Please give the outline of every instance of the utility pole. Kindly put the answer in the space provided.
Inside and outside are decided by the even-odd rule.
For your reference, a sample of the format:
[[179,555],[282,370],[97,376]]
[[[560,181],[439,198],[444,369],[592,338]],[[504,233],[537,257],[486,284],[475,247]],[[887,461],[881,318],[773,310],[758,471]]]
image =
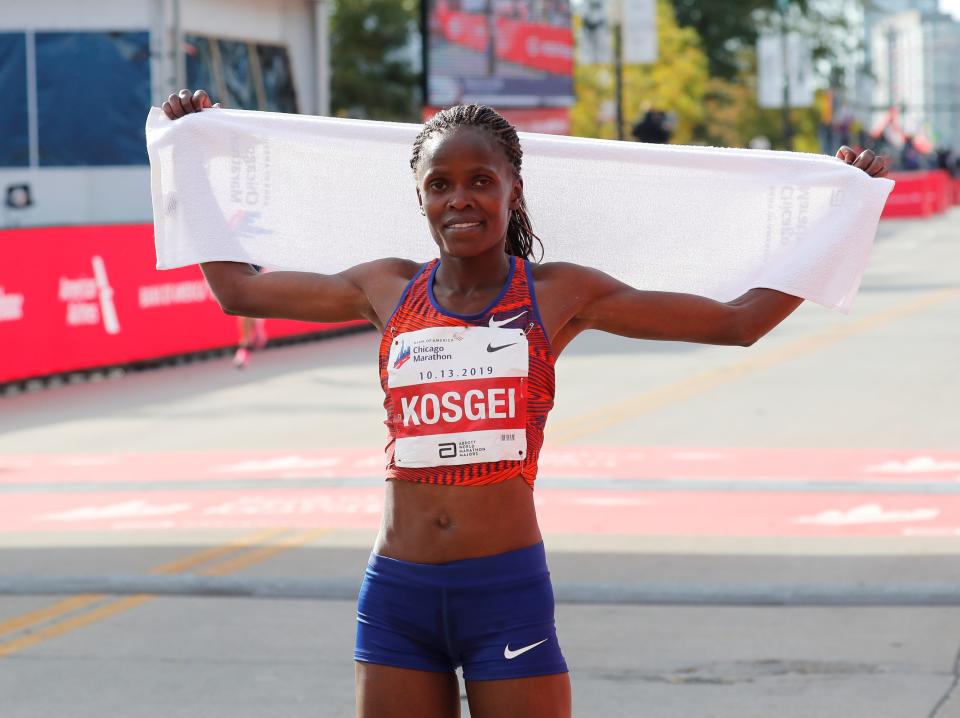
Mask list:
[[896,103],[894,75],[896,64],[896,55],[897,33],[896,29],[891,25],[887,31],[887,75],[888,105],[891,112],[894,108]]
[[623,84],[623,23],[624,17],[623,0],[615,0],[615,21],[613,27],[613,48],[615,76],[615,97],[617,132],[617,140],[625,140],[624,129]]
[[790,0],[777,0],[777,6],[780,17],[781,45],[782,53],[783,75],[782,110],[782,126],[784,145],[787,150],[793,150],[793,137],[794,133],[791,116],[790,99],[791,74],[787,19],[790,8]]
[[493,0],[486,0],[485,10],[487,30],[487,45],[486,49],[487,59],[487,73],[490,78],[495,77],[497,68],[496,41],[496,24],[494,14]]
[[315,101],[312,110],[315,114],[328,117],[331,113],[330,78],[330,15],[331,9],[330,0],[313,0],[313,15],[314,85]]

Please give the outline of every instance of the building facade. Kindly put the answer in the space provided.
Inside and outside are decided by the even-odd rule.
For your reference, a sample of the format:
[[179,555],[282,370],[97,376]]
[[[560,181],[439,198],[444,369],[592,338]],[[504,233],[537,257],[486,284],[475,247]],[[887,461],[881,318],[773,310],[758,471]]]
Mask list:
[[326,114],[329,108],[326,54],[329,0],[39,0],[31,3],[6,3],[0,19],[0,93],[8,99],[0,141],[0,227],[151,222],[149,166],[145,148],[144,126],[148,110],[182,87],[204,87],[227,107]]
[[901,142],[907,137],[914,138],[922,151],[938,148],[947,148],[960,152],[960,74],[955,70],[960,64],[960,24],[945,14],[910,10],[883,18],[873,25],[871,40],[871,71],[875,79],[872,95],[872,123],[875,128],[885,128],[886,134],[896,142]]

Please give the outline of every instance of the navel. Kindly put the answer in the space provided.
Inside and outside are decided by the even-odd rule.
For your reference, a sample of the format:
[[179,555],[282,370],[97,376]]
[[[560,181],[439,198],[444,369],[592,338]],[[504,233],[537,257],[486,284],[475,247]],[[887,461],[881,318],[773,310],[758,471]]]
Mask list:
[[437,526],[443,529],[449,528],[452,524],[451,517],[446,513],[440,513],[436,518],[436,522]]

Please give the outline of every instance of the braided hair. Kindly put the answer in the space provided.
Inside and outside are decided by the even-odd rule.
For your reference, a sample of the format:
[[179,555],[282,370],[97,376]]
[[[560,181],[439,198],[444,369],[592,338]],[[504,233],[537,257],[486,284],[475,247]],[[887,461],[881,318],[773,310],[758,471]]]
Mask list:
[[[461,127],[474,127],[487,131],[503,150],[514,171],[515,177],[519,179],[521,175],[522,150],[516,130],[505,118],[492,108],[484,105],[472,104],[454,106],[439,112],[428,121],[414,142],[410,165],[415,174],[421,161],[422,148],[428,139]],[[505,250],[506,254],[528,259],[533,259],[533,240],[540,244],[541,260],[543,256],[543,243],[533,231],[525,200],[522,196],[519,207],[510,213]]]

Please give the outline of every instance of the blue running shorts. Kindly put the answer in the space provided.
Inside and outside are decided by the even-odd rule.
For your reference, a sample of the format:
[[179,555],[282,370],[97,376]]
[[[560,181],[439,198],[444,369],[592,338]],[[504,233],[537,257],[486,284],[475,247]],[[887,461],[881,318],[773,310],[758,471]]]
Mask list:
[[411,563],[373,554],[369,560],[358,601],[355,657],[358,661],[432,672],[451,672],[462,665],[464,680],[496,680],[564,673],[568,670],[558,643],[554,615],[554,597],[542,543],[501,554],[440,564]]

